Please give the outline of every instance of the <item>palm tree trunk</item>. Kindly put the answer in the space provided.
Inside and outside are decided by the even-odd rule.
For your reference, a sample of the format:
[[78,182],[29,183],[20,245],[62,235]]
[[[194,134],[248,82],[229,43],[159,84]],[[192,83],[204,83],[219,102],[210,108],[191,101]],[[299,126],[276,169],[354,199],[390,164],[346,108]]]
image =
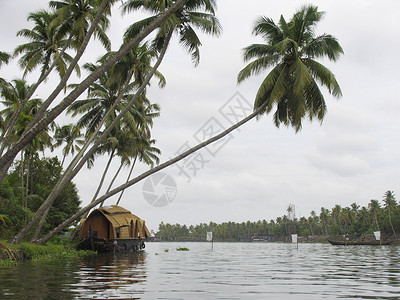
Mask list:
[[[119,174],[124,164],[122,160],[121,163],[117,171],[113,177],[106,191],[107,194],[110,190],[115,181]],[[100,207],[102,207],[104,202],[101,202],[100,205]]]
[[[130,177],[133,171],[137,158],[137,156],[136,156],[133,163],[132,164],[131,168],[126,181],[125,183],[129,182]],[[116,205],[119,205],[121,199],[123,195],[125,190],[122,190],[118,199],[116,203]],[[107,192],[109,192],[108,190]]]
[[[102,187],[107,173],[109,169],[111,163],[114,156],[114,149],[111,154],[107,164],[100,181],[97,189],[91,201],[92,202],[94,202],[96,199]],[[89,213],[89,210],[84,216],[85,219]]]
[[392,223],[391,217],[391,213],[390,206],[388,206],[388,210],[389,222],[391,226],[393,233],[395,237],[396,239],[397,237],[394,227]]
[[73,222],[79,219],[81,215],[97,205],[102,202],[125,189],[131,186],[153,174],[181,160],[195,152],[220,139],[227,135],[231,132],[249,121],[261,113],[262,113],[268,103],[267,100],[265,103],[248,116],[221,133],[203,142],[179,155],[143,173],[139,176],[133,179],[126,183],[121,185],[102,196],[92,203],[83,208],[65,221],[50,232],[38,240],[35,241],[35,243],[44,244],[54,236],[69,226]]
[[[20,107],[15,111],[7,125],[0,139],[1,142],[0,155],[1,156],[8,141],[10,135],[12,131],[11,129],[14,128],[16,122],[22,110],[30,99],[41,83],[47,78],[54,68],[59,60],[65,52],[69,45],[72,39],[72,33],[68,40],[59,54],[55,58],[50,67],[42,71],[36,83],[30,88],[28,93],[25,98],[22,102]],[[48,61],[50,60],[50,56],[47,60]]]
[[40,234],[40,232],[42,228],[47,216],[49,212],[51,207],[49,207],[44,213],[41,219],[40,219],[39,223],[31,240],[32,241],[34,241],[38,239]]
[[174,13],[185,4],[187,0],[177,0],[173,6],[158,17],[131,40],[127,42],[113,55],[102,64],[96,71],[92,73],[84,80],[66,97],[55,107],[46,114],[42,115],[42,119],[38,120],[11,148],[0,158],[0,181],[1,183],[8,170],[6,167],[10,160],[13,161],[18,152],[33,139],[36,135],[50,124],[57,117],[78,97],[103,73],[124,56],[130,50],[138,45],[142,40],[163,23]]
[[103,0],[95,17],[83,40],[81,45],[72,61],[71,62],[63,77],[57,86],[52,93],[48,98],[42,105],[32,121],[28,126],[26,130],[27,131],[33,127],[38,121],[43,116],[47,109],[58,95],[66,86],[67,82],[76,66],[78,62],[84,53],[87,46],[102,16],[105,9],[109,2],[109,0]]
[[[157,61],[150,72],[146,77],[142,84],[137,91],[134,97],[130,101],[124,109],[104,131],[98,139],[94,143],[91,148],[73,169],[68,169],[64,172],[63,176],[52,191],[48,197],[22,231],[15,236],[10,242],[13,243],[18,243],[22,238],[37,221],[46,209],[53,204],[54,201],[57,196],[80,170],[96,150],[99,144],[106,139],[112,130],[127,112],[129,112],[132,107],[142,94],[161,63],[165,54],[170,40],[172,36],[172,31],[167,36],[163,49],[161,51]],[[73,163],[78,163],[75,159]]]

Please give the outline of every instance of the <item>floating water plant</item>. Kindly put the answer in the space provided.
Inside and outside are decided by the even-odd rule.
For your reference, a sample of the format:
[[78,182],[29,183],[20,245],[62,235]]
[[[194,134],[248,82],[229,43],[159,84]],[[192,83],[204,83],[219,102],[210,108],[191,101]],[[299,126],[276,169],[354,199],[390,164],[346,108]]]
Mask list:
[[189,248],[184,247],[180,247],[175,250],[179,251],[189,251]]

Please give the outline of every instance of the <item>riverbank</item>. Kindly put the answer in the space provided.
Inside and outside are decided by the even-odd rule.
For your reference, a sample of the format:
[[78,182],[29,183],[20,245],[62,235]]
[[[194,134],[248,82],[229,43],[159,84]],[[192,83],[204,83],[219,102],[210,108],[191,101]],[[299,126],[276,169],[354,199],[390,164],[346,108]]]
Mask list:
[[71,245],[55,244],[44,245],[40,245],[29,243],[23,243],[15,245],[8,243],[4,241],[0,241],[0,265],[7,265],[14,264],[20,261],[31,260],[43,260],[47,259],[50,260],[54,259],[71,258],[78,257],[95,254],[95,252],[91,251],[79,250],[75,250]]

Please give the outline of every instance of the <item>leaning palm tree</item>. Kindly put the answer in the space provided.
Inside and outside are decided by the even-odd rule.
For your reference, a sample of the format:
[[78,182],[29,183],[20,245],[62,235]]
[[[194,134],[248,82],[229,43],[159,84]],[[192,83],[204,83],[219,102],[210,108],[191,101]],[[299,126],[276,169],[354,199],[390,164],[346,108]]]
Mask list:
[[[59,36],[59,27],[51,26],[50,25],[56,16],[55,13],[43,10],[30,14],[28,17],[28,21],[32,21],[35,26],[31,29],[23,29],[17,32],[17,36],[25,37],[29,42],[19,45],[14,51],[14,56],[22,55],[19,59],[19,64],[24,71],[24,77],[38,67],[42,68],[38,81],[41,82],[45,79],[52,67],[56,67],[59,75],[61,78],[65,75],[65,71],[68,63],[72,62],[72,57],[66,53],[64,47],[67,43],[63,36]],[[76,66],[76,70],[79,75],[79,66]],[[53,61],[56,64],[52,65]]]
[[[185,5],[168,19],[159,29],[153,42],[154,48],[160,51],[167,48],[174,32],[178,34],[180,44],[191,54],[193,62],[197,65],[200,59],[200,53],[199,49],[201,42],[195,30],[196,29],[208,34],[216,36],[220,35],[222,30],[219,22],[215,15],[216,5],[216,0],[187,0]],[[155,1],[130,0],[124,3],[122,7],[124,13],[140,9],[142,9],[155,15],[135,23],[129,27],[125,34],[126,39],[130,38],[134,36],[175,3],[172,1],[157,0]]]
[[[275,66],[263,82],[256,97],[253,113],[232,126],[223,132],[140,175],[99,198],[94,202],[83,208],[37,242],[44,243],[60,231],[76,220],[84,213],[103,201],[154,173],[163,169],[183,159],[198,150],[222,138],[240,126],[254,118],[272,110],[273,105],[278,106],[275,124],[279,125],[281,121],[291,125],[297,130],[301,130],[301,119],[308,113],[311,118],[316,115],[321,121],[326,113],[326,105],[323,96],[318,87],[317,82],[327,87],[329,92],[336,97],[341,96],[340,88],[332,72],[315,60],[316,58],[327,57],[335,62],[343,51],[337,40],[333,36],[326,34],[316,37],[314,33],[316,24],[321,20],[323,13],[318,11],[317,6],[304,6],[296,13],[288,23],[281,17],[279,26],[274,24],[271,19],[261,18],[266,22],[257,22],[255,28],[255,34],[262,34],[268,44],[245,48],[245,59],[249,60],[253,57],[257,59],[240,72],[238,78],[240,82],[252,75],[257,74],[269,67]],[[252,48],[264,50],[252,52]],[[300,111],[301,106],[306,112]]]
[[[72,57],[64,51],[68,48],[68,43],[59,32],[59,28],[51,25],[55,17],[54,13],[42,10],[28,15],[28,21],[32,21],[35,26],[31,29],[23,29],[17,32],[17,36],[21,36],[26,38],[29,42],[19,45],[14,51],[14,56],[22,55],[19,59],[19,64],[24,71],[24,77],[35,69],[40,67],[41,71],[38,79],[32,87],[22,103],[20,110],[16,111],[12,118],[8,122],[6,130],[3,134],[1,149],[4,150],[4,145],[7,141],[13,127],[19,114],[23,107],[31,97],[38,87],[48,76],[55,67],[61,78],[64,76],[68,65],[72,61]],[[75,65],[75,71],[80,74],[79,65]]]
[[315,36],[315,26],[322,18],[325,13],[319,12],[317,6],[309,5],[301,8],[288,23],[282,15],[277,25],[271,18],[261,17],[256,21],[253,33],[265,39],[266,44],[254,44],[244,48],[244,57],[246,61],[253,60],[237,75],[239,83],[251,76],[259,74],[268,68],[273,68],[262,83],[256,95],[254,109],[262,108],[260,115],[275,110],[274,117],[275,125],[279,127],[281,123],[287,126],[293,126],[297,133],[302,127],[302,119],[307,116],[311,121],[315,118],[322,121],[326,113],[326,104],[322,93],[319,88],[318,83],[327,88],[330,94],[336,97],[340,97],[342,93],[333,73],[316,60],[325,57],[333,61],[337,60],[343,51],[336,38],[328,34]]
[[[41,111],[36,115],[39,117],[33,120],[30,127],[24,134],[5,154],[0,157],[0,182],[4,179],[6,173],[10,166],[10,162],[14,160],[19,151],[33,139],[40,131],[44,129],[52,122],[74,101],[87,89],[89,85],[97,79],[101,73],[108,69],[142,41],[146,37],[165,22],[166,20],[186,3],[186,0],[176,0],[175,4],[173,5],[133,38],[125,42],[115,54],[108,58],[96,72],[91,74],[85,79],[69,94],[57,105],[48,111]],[[102,0],[99,10],[83,42],[82,45],[74,59],[74,63],[79,60],[84,51],[84,46],[88,43],[96,25],[101,17],[103,10],[111,0]],[[45,110],[55,98],[63,87],[69,75],[66,74],[57,87],[44,103],[46,103]],[[26,228],[11,241],[18,242],[21,236],[23,236],[37,219],[35,215]],[[36,214],[41,215],[47,207],[54,200],[48,199],[39,210]],[[68,175],[67,181],[72,179],[80,169],[77,170]],[[66,73],[70,74],[72,66],[72,64]],[[61,189],[57,188],[55,194]]]
[[[90,22],[94,20],[99,7],[99,1],[95,0],[62,0],[58,1],[50,1],[49,6],[56,10],[56,16],[51,26],[60,26],[60,35],[69,34],[69,39],[74,47],[78,49],[82,46],[84,38],[87,33],[90,26]],[[116,0],[110,0],[105,9],[94,31],[95,36],[109,52],[111,47],[111,42],[105,32],[109,26],[110,23],[108,18],[111,14],[111,6]]]

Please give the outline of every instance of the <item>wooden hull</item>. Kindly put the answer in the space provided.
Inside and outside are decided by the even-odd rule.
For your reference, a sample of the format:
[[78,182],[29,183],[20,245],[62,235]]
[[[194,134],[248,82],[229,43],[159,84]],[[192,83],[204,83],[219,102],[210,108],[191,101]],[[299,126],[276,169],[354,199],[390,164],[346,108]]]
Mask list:
[[134,252],[145,249],[144,239],[104,239],[98,238],[92,237],[94,238],[86,238],[80,241],[77,247],[79,249],[86,250],[90,250],[100,252],[125,251],[123,252]]
[[338,241],[332,240],[328,240],[329,243],[333,245],[388,245],[392,243],[392,241],[381,241],[383,242],[377,241],[342,241],[344,240]]

